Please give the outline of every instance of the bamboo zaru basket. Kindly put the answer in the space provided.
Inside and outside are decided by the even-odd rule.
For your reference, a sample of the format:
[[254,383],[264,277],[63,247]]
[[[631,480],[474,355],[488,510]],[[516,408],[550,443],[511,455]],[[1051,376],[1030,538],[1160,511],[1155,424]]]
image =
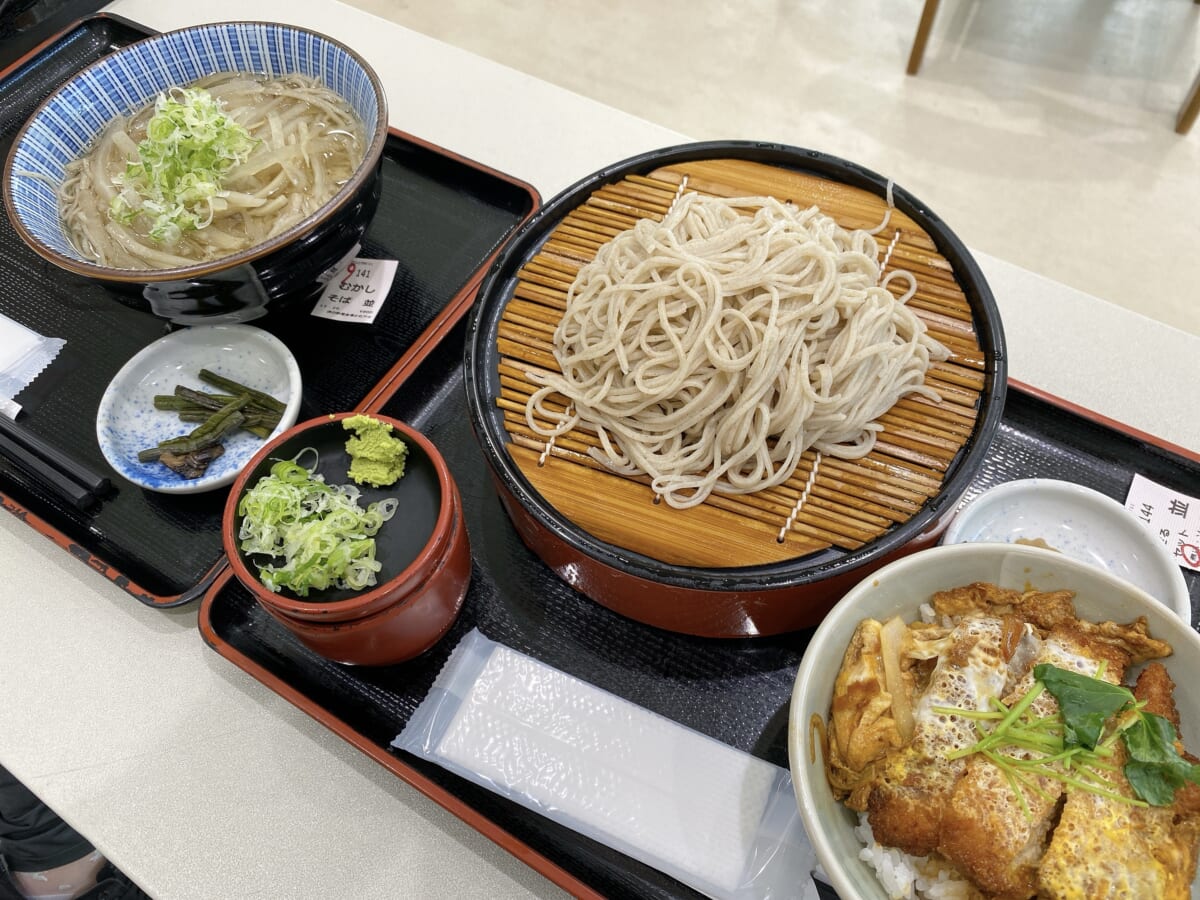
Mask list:
[[[842,460],[809,450],[786,483],[748,495],[711,494],[699,507],[681,510],[656,502],[646,480],[613,473],[587,455],[599,441],[580,427],[550,442],[530,429],[525,418],[526,401],[535,388],[530,371],[559,369],[553,354],[553,334],[565,308],[567,292],[580,267],[593,258],[601,246],[641,218],[663,218],[680,189],[725,197],[769,195],[805,207],[815,204],[846,229],[877,227],[889,210],[885,197],[812,174],[741,159],[708,159],[670,165],[601,186],[560,221],[537,253],[522,266],[497,332],[499,397],[512,458],[535,489],[570,521],[607,543],[668,563],[701,567],[742,567],[778,562],[829,548],[853,551],[909,518],[940,491],[946,471],[972,435],[985,382],[985,356],[976,333],[973,312],[951,266],[922,226],[895,208],[876,238],[886,269],[906,269],[916,279],[916,293],[908,302],[934,337],[952,351],[948,361],[933,364],[925,381],[940,394],[940,403],[919,395],[904,396],[880,421],[884,428],[872,453],[859,460]],[[563,410],[568,401],[557,395],[550,406]],[[898,294],[907,287],[902,281],[891,289]]]
[[[815,625],[847,589],[887,562],[933,544],[984,464],[1003,417],[1007,364],[1000,315],[982,272],[959,238],[915,197],[875,172],[817,151],[757,141],[713,141],[652,150],[594,172],[549,200],[503,249],[482,282],[465,331],[463,378],[471,422],[503,509],[520,539],[571,588],[614,611],[651,626],[704,637],[735,638],[778,634]],[[657,502],[647,481],[610,473],[586,454],[596,439],[581,428],[548,442],[525,424],[526,401],[535,387],[527,373],[554,369],[553,336],[575,274],[608,241],[643,217],[662,218],[683,186],[682,190],[732,197],[767,195],[805,207],[815,204],[845,228],[875,229],[894,200],[888,224],[874,236],[890,269],[905,268],[918,282],[909,306],[952,355],[927,373],[940,403],[909,394],[881,418],[885,429],[871,454],[854,462],[808,453],[787,483],[749,495],[712,494],[700,505],[683,510]],[[476,527],[501,528],[491,519]]]

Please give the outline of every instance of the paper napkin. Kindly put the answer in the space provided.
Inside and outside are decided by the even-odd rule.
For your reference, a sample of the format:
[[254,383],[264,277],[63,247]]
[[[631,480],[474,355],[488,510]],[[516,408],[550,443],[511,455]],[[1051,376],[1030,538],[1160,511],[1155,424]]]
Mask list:
[[0,413],[14,420],[21,408],[13,398],[33,381],[55,358],[65,343],[63,339],[45,337],[3,315],[0,315]]

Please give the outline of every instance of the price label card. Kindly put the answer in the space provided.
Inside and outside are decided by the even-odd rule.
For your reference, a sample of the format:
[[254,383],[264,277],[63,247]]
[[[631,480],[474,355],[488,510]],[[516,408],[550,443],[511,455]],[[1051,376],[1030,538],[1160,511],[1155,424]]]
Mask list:
[[394,260],[383,260],[354,258],[342,264],[326,285],[312,312],[314,316],[342,321],[372,324],[386,299],[396,273],[398,262]]
[[326,284],[339,274],[343,274],[347,265],[354,260],[361,249],[361,243],[355,243],[355,245],[335,264],[327,269],[319,276],[318,281],[323,284]]
[[1136,473],[1125,500],[1125,507],[1136,517],[1164,544],[1181,566],[1200,572],[1200,500],[1159,484]]

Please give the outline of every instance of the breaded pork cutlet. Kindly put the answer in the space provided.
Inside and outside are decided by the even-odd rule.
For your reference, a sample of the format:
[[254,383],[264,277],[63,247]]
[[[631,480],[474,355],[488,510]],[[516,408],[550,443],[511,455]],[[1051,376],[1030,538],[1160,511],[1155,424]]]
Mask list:
[[[1196,872],[1197,850],[1200,845],[1200,787],[1189,782],[1176,792],[1173,804],[1163,807],[1139,807],[1081,790],[1070,792],[1040,867],[1038,882],[1041,896],[1058,900],[1107,897],[1156,898],[1163,900],[1186,900]],[[1178,729],[1179,717],[1173,699],[1174,686],[1164,666],[1152,662],[1140,674],[1133,695],[1147,702],[1145,711],[1164,716]],[[1132,792],[1120,768],[1103,774],[1113,790],[1131,798]],[[1122,767],[1126,758],[1123,742],[1116,742],[1113,763]]]
[[950,759],[947,754],[975,743],[977,738],[973,720],[934,711],[937,706],[975,710],[986,709],[992,697],[1003,695],[1009,674],[1008,660],[1003,651],[1005,628],[1001,619],[976,616],[963,620],[950,634],[948,651],[939,661],[914,711],[915,726],[911,742],[889,755],[876,769],[876,778],[867,797],[868,819],[877,841],[920,857],[933,852],[939,843],[942,814],[954,786],[967,766],[967,759]]
[[[1051,776],[1027,773],[1033,788],[1023,787],[1019,797],[1006,771],[983,755],[972,755],[963,776],[956,784],[942,819],[938,850],[987,895],[1004,900],[1024,900],[1037,894],[1038,868],[1057,817],[1064,788],[1061,781]],[[1090,640],[1071,626],[1059,626],[1041,643],[1033,664],[1046,663],[1094,677],[1103,662],[1105,680],[1119,684],[1129,664],[1131,655],[1110,642]],[[1026,714],[1032,719],[1057,715],[1059,707],[1055,697],[1044,690],[1031,704]],[[1031,667],[1002,702],[1011,709],[1035,684]],[[1038,751],[1005,749],[1005,755],[1026,760],[1046,756]]]
[[939,706],[977,711],[989,708],[993,698],[1006,695],[1015,681],[1028,667],[1040,640],[1037,631],[1062,623],[1075,621],[1071,592],[1021,592],[980,582],[937,593],[930,600],[936,617],[959,619],[939,648],[938,661],[914,709],[914,731],[911,741],[875,766],[866,802],[869,821],[876,840],[916,856],[925,856],[937,849],[941,839],[941,821],[954,787],[968,765],[967,758],[948,758],[949,754],[974,744],[978,736],[972,719],[936,711]]
[[[863,621],[849,644],[834,686],[826,751],[827,774],[832,788],[850,809],[865,813],[876,842],[957,870],[968,881],[972,897],[1024,900],[1028,898],[1188,897],[1200,846],[1200,787],[1187,782],[1167,808],[1121,802],[1096,790],[1134,797],[1124,774],[1125,742],[1113,736],[1099,754],[1075,755],[1071,771],[1065,771],[1057,743],[1064,731],[1055,697],[1073,691],[1076,702],[1089,691],[1060,673],[1035,693],[1034,667],[1040,663],[1113,683],[1123,682],[1127,669],[1171,654],[1171,646],[1150,636],[1147,621],[1093,623],[1076,618],[1072,592],[1015,591],[978,583],[933,595],[933,615],[918,623]],[[1179,726],[1171,680],[1162,666],[1152,662],[1139,677],[1134,695],[1146,708]],[[998,703],[1009,709],[1024,700],[1029,702],[1020,717],[1006,721],[985,755],[975,745],[1004,715],[976,717],[967,711],[995,713]],[[1000,738],[1020,734],[1021,745]]]

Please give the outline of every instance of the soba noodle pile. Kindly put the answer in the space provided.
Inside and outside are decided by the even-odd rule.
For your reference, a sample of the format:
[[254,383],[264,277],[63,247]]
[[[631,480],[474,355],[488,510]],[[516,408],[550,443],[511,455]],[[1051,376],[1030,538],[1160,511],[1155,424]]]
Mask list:
[[84,257],[106,266],[151,269],[172,268],[220,258],[259,244],[297,224],[325,204],[352,175],[365,154],[364,126],[345,100],[315,79],[296,74],[276,78],[244,73],[219,73],[184,87],[173,87],[134,116],[113,121],[86,154],[69,164],[59,195],[60,212],[68,237]]
[[[871,451],[880,427],[875,421],[907,392],[936,396],[923,382],[930,361],[949,355],[905,304],[916,287],[910,274],[896,271],[882,280],[876,242],[867,231],[846,231],[815,207],[802,210],[769,197],[722,199],[684,192],[661,223],[645,218],[601,247],[595,259],[582,268],[567,295],[567,307],[554,336],[554,352],[563,373],[529,373],[539,385],[526,407],[529,426],[549,440],[578,426],[597,434],[600,446],[591,455],[615,473],[650,476],[652,490],[676,508],[698,505],[712,493],[749,494],[786,481],[807,449],[842,458],[859,458]],[[908,293],[896,300],[885,285],[897,274],[908,279]],[[556,392],[571,401],[565,412],[546,402]],[[555,423],[548,430],[535,416]]]

